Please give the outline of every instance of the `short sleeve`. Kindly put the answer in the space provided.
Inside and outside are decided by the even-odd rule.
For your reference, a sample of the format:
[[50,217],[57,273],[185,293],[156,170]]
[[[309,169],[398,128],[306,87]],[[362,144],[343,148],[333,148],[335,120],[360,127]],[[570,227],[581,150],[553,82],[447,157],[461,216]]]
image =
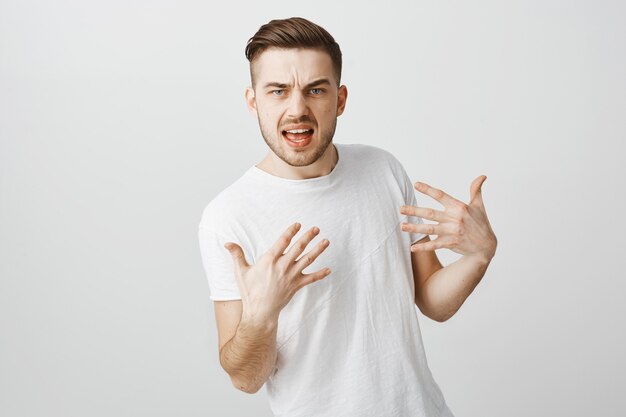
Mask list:
[[[417,202],[415,194],[414,183],[410,178],[404,169],[402,169],[404,180],[404,187],[403,191],[405,199],[405,204],[411,206],[418,207]],[[423,224],[424,222],[421,217],[411,216],[406,216],[405,222],[416,224]],[[428,235],[422,233],[418,233],[410,232],[411,241],[411,245]]]
[[231,254],[224,246],[225,243],[234,240],[225,238],[211,227],[207,225],[200,225],[198,229],[199,244],[203,267],[208,280],[211,300],[216,301],[236,300],[241,298],[234,271],[234,263]]

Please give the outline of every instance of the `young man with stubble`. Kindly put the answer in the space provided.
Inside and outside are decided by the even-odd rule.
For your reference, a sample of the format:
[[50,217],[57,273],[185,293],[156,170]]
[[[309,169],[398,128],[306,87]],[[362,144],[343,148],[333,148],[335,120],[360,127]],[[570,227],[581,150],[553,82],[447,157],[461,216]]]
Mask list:
[[[220,363],[237,389],[255,394],[264,384],[274,416],[297,417],[329,417],[348,416],[449,417],[453,415],[428,367],[416,310],[441,323],[453,316],[480,281],[496,251],[497,241],[487,218],[481,192],[484,174],[472,181],[468,205],[425,183],[412,183],[400,162],[390,152],[367,144],[333,144],[337,119],[344,111],[348,94],[346,86],[340,84],[342,57],[339,46],[325,29],[301,17],[269,21],[248,42],[245,52],[250,64],[251,86],[244,91],[250,113],[258,118],[261,133],[269,149],[266,157],[207,203],[199,225],[200,250],[215,310],[218,331]],[[455,262],[443,268],[434,252],[444,247],[463,255]],[[442,203],[444,210],[417,207],[414,189]]]

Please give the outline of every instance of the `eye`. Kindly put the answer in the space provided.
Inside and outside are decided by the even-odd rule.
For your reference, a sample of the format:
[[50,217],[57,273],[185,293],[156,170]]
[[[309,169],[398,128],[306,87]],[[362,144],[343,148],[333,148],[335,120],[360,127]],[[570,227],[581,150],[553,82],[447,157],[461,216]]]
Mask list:
[[318,95],[322,94],[323,90],[324,89],[316,88],[309,91],[313,92],[314,95]]
[[[277,96],[282,96],[282,94],[284,90],[272,90],[271,93]],[[282,93],[280,94],[275,94],[277,93]]]

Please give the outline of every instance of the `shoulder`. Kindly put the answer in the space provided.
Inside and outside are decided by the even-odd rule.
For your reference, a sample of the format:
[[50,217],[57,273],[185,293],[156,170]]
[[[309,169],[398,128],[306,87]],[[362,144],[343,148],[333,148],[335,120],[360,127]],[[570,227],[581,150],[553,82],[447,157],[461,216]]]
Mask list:
[[384,161],[395,165],[399,165],[400,163],[396,156],[389,151],[381,147],[376,146],[368,144],[352,144],[346,146],[350,146],[353,154],[363,157],[380,160],[384,160]]
[[351,144],[347,145],[343,145],[350,157],[354,159],[359,165],[366,165],[370,167],[377,167],[381,169],[388,169],[393,173],[395,177],[401,177],[404,171],[404,169],[398,158],[391,152],[383,148],[377,146],[366,144]]
[[199,227],[214,230],[218,232],[226,232],[228,228],[238,217],[237,208],[246,205],[242,200],[247,194],[245,189],[248,189],[244,183],[244,175],[230,185],[216,194],[203,208],[200,219]]

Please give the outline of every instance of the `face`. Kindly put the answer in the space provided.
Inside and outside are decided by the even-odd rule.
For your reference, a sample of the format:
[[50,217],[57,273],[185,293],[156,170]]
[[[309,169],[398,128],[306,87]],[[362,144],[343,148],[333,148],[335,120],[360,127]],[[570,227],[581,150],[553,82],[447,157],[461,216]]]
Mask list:
[[[287,49],[269,48],[254,60],[255,88],[248,87],[245,94],[249,110],[257,117],[263,138],[275,155],[290,166],[309,166],[322,157],[332,140],[335,130],[338,116],[343,113],[347,96],[346,86],[337,87],[331,59],[327,53],[310,49]],[[292,130],[307,130],[301,134]]]

